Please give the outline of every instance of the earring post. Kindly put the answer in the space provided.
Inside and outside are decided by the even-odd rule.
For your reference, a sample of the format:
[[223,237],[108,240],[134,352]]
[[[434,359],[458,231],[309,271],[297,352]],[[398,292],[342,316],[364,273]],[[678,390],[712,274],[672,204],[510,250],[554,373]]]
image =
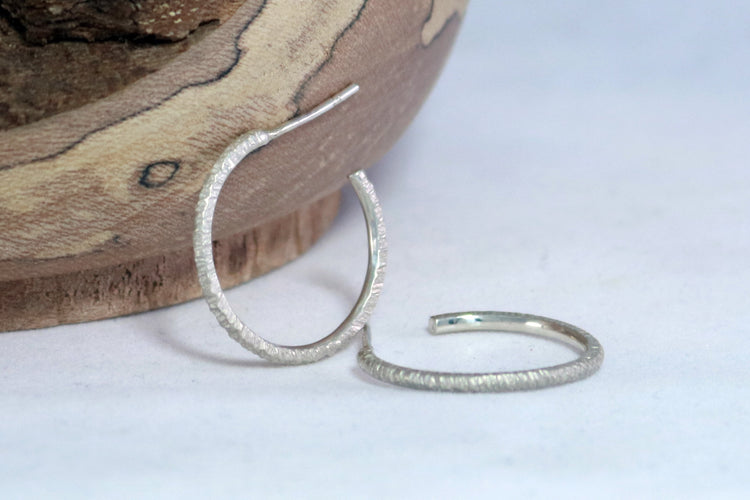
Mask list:
[[309,112],[294,118],[283,124],[277,128],[267,132],[270,139],[275,139],[315,119],[329,111],[345,101],[359,91],[359,85],[352,84],[337,94],[322,103]]

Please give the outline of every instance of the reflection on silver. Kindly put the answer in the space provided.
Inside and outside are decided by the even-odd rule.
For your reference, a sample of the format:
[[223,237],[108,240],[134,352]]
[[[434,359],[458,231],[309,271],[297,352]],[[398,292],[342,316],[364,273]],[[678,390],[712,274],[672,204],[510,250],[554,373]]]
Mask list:
[[565,342],[582,350],[578,360],[546,368],[508,372],[482,373],[460,373],[425,371],[394,365],[377,357],[372,348],[369,329],[365,328],[362,347],[358,355],[358,361],[361,368],[374,378],[392,384],[415,389],[458,392],[503,392],[538,389],[573,382],[588,377],[598,370],[603,360],[604,352],[598,341],[590,334],[572,325],[556,320],[539,316],[518,313],[486,311],[442,314],[430,318],[429,331],[434,334],[440,334],[473,331],[493,331],[527,333]]
[[196,211],[195,224],[193,237],[195,258],[200,284],[211,311],[233,339],[252,352],[270,361],[285,364],[301,364],[314,362],[337,353],[364,327],[374,308],[381,292],[386,264],[386,245],[385,230],[381,208],[373,187],[363,172],[359,171],[349,176],[362,206],[367,225],[369,246],[369,262],[364,286],[356,304],[348,316],[332,333],[318,341],[307,345],[293,346],[277,345],[262,338],[244,324],[232,310],[221,288],[213,260],[212,237],[212,222],[218,197],[223,185],[234,168],[250,153],[267,144],[272,140],[314,119],[335,107],[358,91],[358,85],[352,85],[306,114],[293,119],[270,131],[252,131],[242,136],[225,151],[214,166],[201,191]]

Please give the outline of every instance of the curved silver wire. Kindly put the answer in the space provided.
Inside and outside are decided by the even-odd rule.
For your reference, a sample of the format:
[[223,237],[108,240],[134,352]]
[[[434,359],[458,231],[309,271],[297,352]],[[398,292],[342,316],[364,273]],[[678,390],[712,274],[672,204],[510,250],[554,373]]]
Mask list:
[[386,265],[386,239],[381,207],[373,187],[362,170],[348,176],[361,204],[367,224],[369,251],[368,267],[364,285],[355,306],[342,323],[329,335],[311,344],[296,346],[279,345],[265,340],[244,324],[233,311],[224,294],[217,275],[213,258],[212,225],[216,204],[223,185],[234,168],[250,153],[267,144],[272,140],[310,121],[332,109],[358,91],[358,85],[352,85],[306,114],[296,118],[271,131],[254,131],[242,136],[224,152],[214,166],[202,189],[196,211],[193,239],[195,258],[200,284],[210,309],[232,338],[248,350],[269,361],[285,364],[301,364],[315,362],[334,354],[344,347],[366,324],[381,293]]
[[436,391],[465,392],[506,392],[539,389],[574,382],[590,376],[598,370],[604,358],[604,352],[599,342],[592,335],[573,325],[541,316],[508,312],[483,311],[441,314],[430,318],[429,331],[433,334],[441,334],[474,331],[492,331],[526,333],[566,342],[582,350],[579,358],[574,361],[549,367],[529,370],[488,373],[459,373],[419,370],[393,364],[385,361],[375,355],[371,344],[369,328],[365,326],[362,347],[358,354],[358,365],[371,376],[384,382],[409,388]]

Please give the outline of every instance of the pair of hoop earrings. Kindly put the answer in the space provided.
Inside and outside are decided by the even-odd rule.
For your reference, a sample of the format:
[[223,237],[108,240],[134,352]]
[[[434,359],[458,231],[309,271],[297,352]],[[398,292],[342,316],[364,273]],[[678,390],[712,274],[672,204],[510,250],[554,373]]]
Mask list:
[[367,323],[381,294],[386,264],[387,245],[381,207],[373,187],[362,170],[348,176],[363,209],[367,226],[369,249],[368,267],[364,286],[354,307],[342,323],[330,334],[314,343],[297,346],[278,345],[266,340],[243,323],[230,306],[221,287],[213,260],[212,223],[219,194],[230,173],[247,155],[283,135],[331,110],[356,93],[360,89],[355,83],[308,113],[295,118],[270,131],[252,131],[242,136],[229,146],[217,161],[202,188],[197,205],[193,238],[196,265],[201,288],[211,311],[233,339],[248,350],[269,361],[284,364],[303,364],[316,362],[337,353],[359,333],[363,331],[363,344],[358,355],[359,366],[372,377],[388,383],[418,389],[460,392],[498,392],[537,389],[576,381],[595,373],[603,361],[603,350],[595,338],[577,327],[553,319],[532,315],[503,312],[470,312],[446,314],[431,317],[429,331],[436,334],[470,331],[494,331],[527,333],[563,341],[581,349],[576,361],[540,369],[482,374],[435,372],[396,366],[374,355]]

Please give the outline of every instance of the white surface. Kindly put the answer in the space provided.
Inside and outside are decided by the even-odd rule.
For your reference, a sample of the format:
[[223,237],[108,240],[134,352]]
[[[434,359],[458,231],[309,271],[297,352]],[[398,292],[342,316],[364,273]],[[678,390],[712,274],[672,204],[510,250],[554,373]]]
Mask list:
[[[749,376],[750,325],[750,8],[746,2],[544,2],[474,2],[450,63],[422,113],[398,146],[370,173],[385,206],[391,256],[385,292],[371,323],[376,351],[390,361],[438,369],[483,370],[530,367],[570,359],[574,354],[554,344],[513,335],[483,334],[430,337],[424,328],[429,314],[466,309],[500,309],[547,315],[577,324],[597,336],[607,352],[602,371],[584,382],[538,392],[491,395],[459,395],[416,392],[375,383],[357,371],[354,346],[332,359],[306,367],[268,367],[229,339],[201,302],[111,321],[0,335],[0,487],[4,498],[62,497],[427,498],[581,497],[624,498],[746,497],[750,492]],[[305,257],[228,295],[249,324],[276,340],[301,343],[335,327],[355,299],[365,268],[364,224],[351,191],[334,229]]]

